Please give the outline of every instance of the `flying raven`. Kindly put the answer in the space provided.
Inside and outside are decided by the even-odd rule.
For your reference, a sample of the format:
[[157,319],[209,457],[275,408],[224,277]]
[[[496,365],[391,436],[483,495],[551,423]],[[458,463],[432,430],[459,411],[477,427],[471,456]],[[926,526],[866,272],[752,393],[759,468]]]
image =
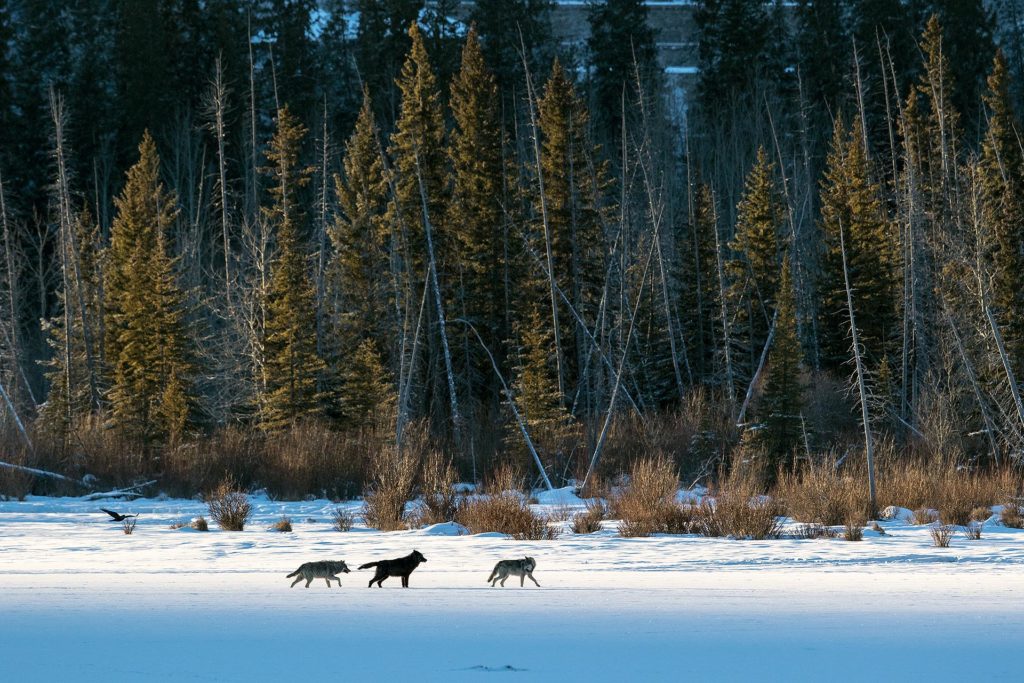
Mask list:
[[136,517],[136,514],[122,514],[103,508],[100,509],[111,517],[113,521],[120,522],[126,519]]

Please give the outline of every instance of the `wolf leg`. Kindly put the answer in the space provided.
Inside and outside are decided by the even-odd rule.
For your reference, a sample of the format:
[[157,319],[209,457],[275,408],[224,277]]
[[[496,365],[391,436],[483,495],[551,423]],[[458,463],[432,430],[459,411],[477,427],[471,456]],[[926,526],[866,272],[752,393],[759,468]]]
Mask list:
[[305,588],[309,588],[310,585],[314,577],[311,577],[306,580]]
[[295,580],[291,585],[291,587],[293,587],[304,579],[303,578],[301,575],[299,577],[295,579]]
[[333,586],[331,586],[331,581],[329,577],[324,577],[327,584],[329,588]]
[[540,587],[539,584],[536,580],[532,574],[532,572],[531,572],[526,575],[535,583],[536,587]]

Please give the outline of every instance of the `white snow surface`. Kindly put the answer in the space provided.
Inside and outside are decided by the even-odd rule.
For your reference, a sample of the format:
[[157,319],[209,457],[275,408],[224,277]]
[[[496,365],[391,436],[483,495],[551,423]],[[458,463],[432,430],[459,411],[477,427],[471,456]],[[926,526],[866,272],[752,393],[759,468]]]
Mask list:
[[[68,498],[31,498],[24,502],[0,502],[0,677],[13,681],[243,681],[320,679],[373,681],[403,675],[418,681],[481,681],[493,676],[524,681],[854,681],[1018,680],[1024,623],[1024,531],[1003,528],[992,517],[976,542],[957,534],[950,549],[933,548],[928,530],[899,519],[882,522],[886,536],[867,530],[861,543],[839,539],[747,541],[689,536],[618,538],[613,521],[596,534],[575,536],[567,527],[555,542],[519,542],[498,534],[460,535],[458,525],[436,525],[422,530],[382,533],[358,524],[348,533],[332,530],[330,501],[276,502],[254,497],[254,516],[245,532],[173,530],[169,526],[207,513],[199,501],[146,499],[102,505],[141,516],[131,536],[99,511],[100,503]],[[367,589],[370,571],[356,569],[362,563],[405,555],[416,548],[428,558],[403,590],[397,578],[384,581],[384,589]],[[496,560],[532,555],[541,586],[491,588],[485,580]],[[352,570],[337,588],[317,579],[308,590],[284,577],[302,562],[343,558]],[[281,516],[291,517],[293,533],[268,531]],[[549,509],[564,510],[569,496],[558,495]],[[342,504],[358,515],[359,502]]]

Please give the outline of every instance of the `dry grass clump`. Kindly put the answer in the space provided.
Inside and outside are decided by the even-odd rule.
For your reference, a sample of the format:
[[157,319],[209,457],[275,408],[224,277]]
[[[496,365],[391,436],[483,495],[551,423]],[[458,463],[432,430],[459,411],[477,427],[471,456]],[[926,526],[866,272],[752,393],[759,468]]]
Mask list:
[[945,548],[949,547],[951,541],[954,534],[955,527],[953,525],[934,523],[930,529],[930,533],[935,547]]
[[434,451],[429,455],[424,463],[421,475],[422,484],[423,502],[420,512],[420,521],[424,524],[434,524],[453,521],[458,510],[459,497],[455,489],[455,485],[457,481],[457,473],[450,458],[445,457],[439,451]]
[[586,510],[575,515],[572,519],[572,528],[574,533],[579,534],[588,534],[598,532],[601,528],[601,522],[607,518],[608,514],[608,509],[605,503],[597,498],[587,503]]
[[985,522],[992,516],[992,508],[988,506],[980,506],[972,509],[970,516],[970,520],[974,522]]
[[[31,493],[35,478],[33,474],[20,469],[8,467],[0,467],[0,500],[14,500],[23,501],[27,495]],[[5,458],[10,464],[20,466],[31,466],[32,464],[26,451],[22,448],[18,448]]]
[[845,520],[843,536],[845,540],[854,542],[863,540],[863,529],[866,522],[863,518],[855,515],[852,515]]
[[354,523],[354,515],[346,509],[340,507],[336,507],[332,514],[332,525],[335,530],[341,532],[345,532],[350,531]]
[[252,507],[245,492],[237,490],[237,486],[233,480],[229,478],[222,481],[215,489],[208,493],[205,497],[211,518],[225,531],[242,531],[252,512]]
[[132,517],[122,520],[122,529],[125,535],[131,535],[134,531],[137,521],[137,517]]
[[885,530],[877,521],[872,521],[871,525],[871,529],[875,532],[882,536],[888,535]]
[[620,535],[626,537],[642,537],[657,533],[689,533],[693,517],[691,509],[684,511],[676,501],[676,494],[679,486],[677,472],[674,464],[664,457],[634,460],[628,479],[628,485],[612,495],[610,502],[612,516],[620,520],[618,528]]
[[473,534],[489,532],[495,532],[507,534],[518,540],[552,540],[558,536],[558,530],[548,525],[548,521],[545,517],[535,514],[523,498],[518,492],[507,491],[502,493],[481,497],[465,499],[459,506],[455,521],[464,526]]
[[392,531],[405,528],[405,505],[413,497],[415,481],[419,463],[419,457],[414,451],[404,450],[400,453],[392,447],[382,451],[374,463],[371,482],[364,498],[364,516],[367,526],[384,531]]
[[794,538],[805,540],[813,540],[823,538],[837,538],[838,532],[830,526],[826,526],[819,523],[813,522],[799,525],[792,533]]
[[984,522],[972,521],[963,527],[963,532],[966,539],[971,540],[979,540],[981,539]]
[[841,472],[834,461],[828,461],[795,473],[784,473],[780,475],[772,493],[781,503],[790,517],[797,521],[833,526],[843,524],[850,515],[856,513],[862,514],[866,512],[869,503],[864,482],[848,473]]
[[197,531],[205,532],[209,530],[208,523],[204,516],[200,516],[191,521],[191,527]]
[[935,510],[924,507],[913,510],[910,520],[910,522],[915,525],[927,525],[936,523],[939,519],[939,515]]
[[290,518],[284,516],[270,527],[270,530],[273,531],[285,533],[292,532],[293,530]]
[[712,501],[705,500],[695,508],[694,528],[703,536],[758,540],[777,538],[781,535],[783,508],[776,499],[763,495],[761,481],[757,471],[745,472],[734,466],[734,470],[720,486]]
[[1004,505],[1000,514],[1000,520],[1004,527],[1019,529],[1024,528],[1024,515],[1022,515],[1020,507],[1014,503],[1011,502]]

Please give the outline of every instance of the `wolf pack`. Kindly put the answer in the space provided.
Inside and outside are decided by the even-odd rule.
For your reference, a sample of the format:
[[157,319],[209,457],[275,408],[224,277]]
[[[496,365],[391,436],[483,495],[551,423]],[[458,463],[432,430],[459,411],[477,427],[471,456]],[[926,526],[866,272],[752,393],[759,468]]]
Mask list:
[[[370,562],[359,566],[359,570],[374,568],[375,572],[367,587],[381,587],[384,580],[391,577],[400,577],[403,588],[409,588],[409,576],[419,565],[428,561],[417,549],[410,554],[400,558]],[[314,579],[323,578],[330,588],[335,580],[341,587],[340,573],[351,573],[344,560],[327,560],[303,563],[293,572],[287,575],[287,578],[296,577],[291,587],[304,580],[307,589]],[[499,581],[503,588],[508,577],[519,577],[522,588],[525,584],[525,579],[529,578],[537,587],[541,587],[532,574],[537,565],[534,558],[527,556],[521,559],[502,560],[497,563],[487,580],[493,588]]]

